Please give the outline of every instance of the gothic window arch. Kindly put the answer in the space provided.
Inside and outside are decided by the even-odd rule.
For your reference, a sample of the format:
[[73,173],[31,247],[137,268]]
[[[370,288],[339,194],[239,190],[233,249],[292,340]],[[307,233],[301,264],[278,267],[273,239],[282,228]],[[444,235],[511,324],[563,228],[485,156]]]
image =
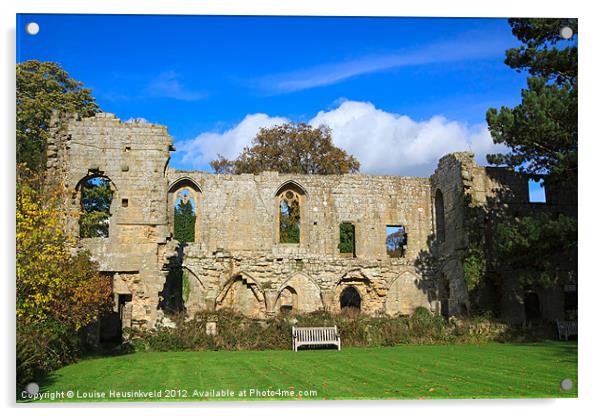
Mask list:
[[304,202],[305,193],[301,187],[294,183],[288,183],[280,187],[276,197],[278,218],[278,242],[284,244],[300,244],[302,235],[302,206]]
[[172,227],[173,238],[182,243],[200,241],[200,224],[201,190],[199,185],[193,180],[189,178],[181,178],[170,186],[168,193],[168,210],[170,223]]

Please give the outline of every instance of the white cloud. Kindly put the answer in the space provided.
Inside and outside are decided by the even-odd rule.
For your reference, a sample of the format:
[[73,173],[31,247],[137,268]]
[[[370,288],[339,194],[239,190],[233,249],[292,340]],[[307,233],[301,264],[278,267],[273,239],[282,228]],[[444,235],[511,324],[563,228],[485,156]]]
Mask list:
[[[327,111],[321,111],[308,122],[314,126],[325,124],[331,128],[334,144],[352,154],[361,162],[361,172],[372,174],[410,175],[429,176],[434,170],[440,157],[451,152],[471,150],[476,153],[478,163],[485,163],[485,154],[505,150],[502,146],[494,145],[485,124],[469,125],[437,116],[425,121],[416,121],[406,116],[379,110],[370,102],[344,101],[337,108]],[[178,149],[183,152],[182,162],[198,168],[214,159],[218,153],[230,158],[235,158],[245,146],[249,145],[260,127],[269,127],[286,122],[286,118],[269,116],[265,114],[253,114],[247,116],[236,126],[222,133],[205,132],[193,139],[179,144]]]
[[481,33],[473,33],[466,39],[458,39],[424,45],[420,48],[397,51],[376,55],[367,55],[346,61],[323,64],[291,71],[286,73],[274,74],[255,80],[255,85],[268,94],[277,94],[297,91],[335,84],[356,76],[398,68],[430,64],[439,64],[462,61],[502,57],[508,45],[501,39],[491,37]]
[[319,112],[309,123],[315,126],[325,124],[331,128],[334,143],[360,159],[362,172],[374,174],[415,175],[427,176],[432,173],[440,157],[450,152],[470,150],[476,153],[479,163],[485,163],[485,154],[504,150],[501,146],[494,146],[486,125],[482,124],[471,126],[436,115],[427,121],[416,121],[406,116],[387,112],[375,108],[373,104],[368,102],[346,101],[334,110]]
[[277,117],[271,117],[262,113],[255,114],[247,115],[242,121],[232,128],[222,133],[210,132],[206,132],[202,133],[195,138],[191,140],[184,141],[177,145],[178,151],[183,153],[182,162],[197,168],[207,164],[216,158],[218,153],[229,159],[236,158],[245,147],[249,145],[261,127],[270,127],[287,122],[287,118]]

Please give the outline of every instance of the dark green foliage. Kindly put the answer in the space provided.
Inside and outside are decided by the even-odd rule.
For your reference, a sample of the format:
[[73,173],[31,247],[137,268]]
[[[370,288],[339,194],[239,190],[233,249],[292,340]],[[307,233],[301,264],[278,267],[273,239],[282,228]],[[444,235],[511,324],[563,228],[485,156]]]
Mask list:
[[[169,351],[214,350],[246,350],[291,349],[291,326],[306,327],[337,326],[344,347],[387,346],[406,344],[475,343],[509,340],[511,336],[525,340],[524,333],[507,325],[493,321],[487,318],[477,317],[470,320],[447,322],[443,317],[431,314],[426,308],[417,308],[413,316],[405,316],[391,317],[383,315],[374,317],[361,314],[353,310],[346,310],[339,314],[333,314],[323,311],[301,314],[280,315],[265,321],[256,321],[226,309],[214,313],[204,312],[197,314],[194,320],[187,320],[184,315],[173,316],[177,328],[165,328],[149,331],[127,330],[126,336],[130,338],[136,350]],[[214,337],[206,334],[205,325],[208,319],[217,319],[218,334]]]
[[[570,185],[576,189],[577,173],[577,53],[576,36],[578,28],[576,19],[509,19],[514,34],[524,44],[520,47],[507,50],[505,63],[518,71],[527,70],[532,76],[528,81],[528,88],[522,91],[522,103],[513,108],[489,109],[487,113],[487,119],[494,142],[504,144],[510,148],[510,153],[504,154],[488,155],[489,163],[509,166],[533,175],[547,174],[547,183],[557,182]],[[575,36],[569,41],[565,41],[559,36],[560,28],[568,25],[573,29]]]
[[[509,19],[513,33],[524,45],[507,51],[505,63],[518,71],[528,71],[531,76],[527,82],[527,88],[522,91],[522,103],[513,108],[488,109],[487,120],[494,142],[506,145],[511,151],[506,154],[487,155],[490,163],[508,166],[536,178],[544,174],[546,186],[562,189],[563,197],[568,200],[577,201],[577,143],[578,85],[577,81],[578,57],[577,39],[578,27],[576,19]],[[557,279],[561,269],[576,276],[577,220],[561,215],[557,217],[535,212],[518,220],[512,217],[502,218],[496,228],[494,249],[499,258],[499,265],[514,272],[525,286],[548,286]],[[568,25],[574,32],[573,38],[567,41],[561,38],[559,29]],[[471,267],[476,270],[481,264],[473,261]]]
[[566,215],[539,214],[518,219],[510,219],[499,224],[496,228],[496,250],[498,254],[500,264],[515,272],[520,281],[525,287],[542,286],[550,286],[557,282],[559,276],[568,270],[577,270],[577,219]]
[[280,218],[280,242],[282,243],[299,244],[300,240],[300,207],[297,200],[293,200],[289,202],[283,200],[281,203]]
[[109,219],[111,215],[110,210],[113,194],[109,180],[101,177],[94,177],[83,182],[81,186],[81,211],[79,223],[80,229],[80,237],[84,238],[103,237],[105,238],[109,236]]
[[483,225],[482,213],[476,211],[475,207],[471,205],[471,197],[467,197],[467,202],[469,206],[468,211],[465,222],[467,235],[467,246],[464,251],[463,260],[463,265],[464,279],[466,283],[469,294],[480,285],[488,270],[488,265],[486,251],[492,247],[486,247],[484,235],[487,231]]
[[340,223],[340,238],[339,249],[340,253],[354,253],[355,239],[355,229],[353,224],[349,223]]
[[522,90],[522,103],[512,109],[502,107],[499,113],[494,108],[487,111],[487,119],[491,133],[495,142],[504,144],[511,149],[511,153],[505,154],[488,155],[488,161],[494,164],[511,166],[532,175],[548,175],[546,179],[547,183],[558,182],[564,184],[575,185],[577,177],[577,85],[572,86],[566,82],[560,85],[546,83],[543,78],[528,78],[528,89]]
[[79,340],[74,331],[62,323],[52,320],[35,324],[30,323],[25,324],[17,320],[16,347],[16,358],[17,384],[21,387],[32,381],[37,381],[50,372],[75,361],[79,356]]
[[[578,31],[578,19],[561,19],[539,18],[526,19],[514,18],[509,20],[513,34],[524,44],[517,48],[509,49],[506,53],[505,63],[512,68],[519,70],[527,70],[533,76],[543,78],[561,84],[567,81],[571,83],[576,82],[578,66],[578,49],[576,44],[566,42],[560,35],[561,28],[567,26],[572,29],[575,41]],[[565,47],[558,48],[559,43]]]
[[195,230],[196,216],[191,201],[183,201],[181,199],[175,208],[174,225],[174,238],[181,243],[194,242],[195,240]]
[[17,112],[16,133],[17,163],[23,163],[33,171],[40,171],[45,170],[48,133],[49,125],[53,110],[63,113],[78,113],[82,116],[90,116],[99,111],[90,90],[82,87],[82,83],[71,78],[67,72],[63,70],[59,64],[52,62],[42,62],[31,60],[17,64],[16,69],[16,108]]

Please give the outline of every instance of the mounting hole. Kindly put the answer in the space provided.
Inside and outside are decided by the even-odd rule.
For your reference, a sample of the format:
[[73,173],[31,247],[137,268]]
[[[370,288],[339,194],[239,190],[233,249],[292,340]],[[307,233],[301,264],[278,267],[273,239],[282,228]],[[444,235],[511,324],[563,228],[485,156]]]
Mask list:
[[571,38],[573,35],[573,30],[569,26],[565,26],[560,29],[560,35],[563,39],[567,40]]
[[25,29],[28,34],[33,36],[38,34],[40,29],[39,25],[35,22],[31,22],[26,25]]
[[572,389],[573,388],[573,384],[572,380],[567,378],[568,379],[563,379],[560,384],[560,388],[565,391],[568,391]]

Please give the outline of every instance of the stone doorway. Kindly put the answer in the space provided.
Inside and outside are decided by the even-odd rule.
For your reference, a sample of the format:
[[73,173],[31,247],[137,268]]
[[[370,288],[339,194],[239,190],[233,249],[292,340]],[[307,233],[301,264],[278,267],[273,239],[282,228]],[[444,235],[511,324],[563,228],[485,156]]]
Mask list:
[[352,286],[348,286],[341,292],[340,299],[340,307],[341,311],[348,309],[356,310],[357,312],[361,311],[361,297],[357,289]]

